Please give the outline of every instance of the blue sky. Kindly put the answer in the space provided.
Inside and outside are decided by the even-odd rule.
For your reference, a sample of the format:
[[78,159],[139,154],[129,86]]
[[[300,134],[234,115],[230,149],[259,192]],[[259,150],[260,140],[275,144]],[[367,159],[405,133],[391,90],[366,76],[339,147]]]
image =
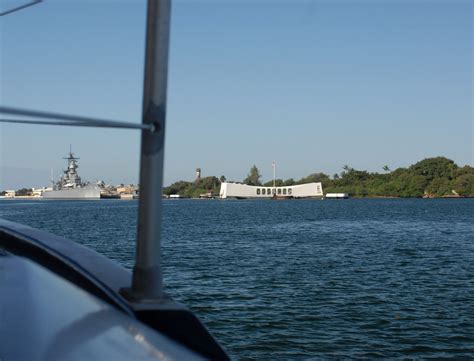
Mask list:
[[[178,1],[173,3],[166,145],[165,184],[181,179],[192,180],[195,167],[201,167],[204,175],[223,175],[232,180],[242,180],[255,163],[267,181],[272,177],[271,160],[277,161],[277,178],[298,178],[317,171],[334,174],[345,164],[360,169],[379,171],[386,164],[393,168],[406,166],[426,157],[444,155],[461,165],[473,163],[473,6],[471,1],[371,1]],[[145,1],[46,1],[38,5],[0,19],[0,104],[139,122],[141,112],[145,19]],[[81,159],[79,172],[84,179],[119,183],[138,182],[139,131],[0,125],[0,189],[47,185],[52,167],[57,178],[70,144]]]

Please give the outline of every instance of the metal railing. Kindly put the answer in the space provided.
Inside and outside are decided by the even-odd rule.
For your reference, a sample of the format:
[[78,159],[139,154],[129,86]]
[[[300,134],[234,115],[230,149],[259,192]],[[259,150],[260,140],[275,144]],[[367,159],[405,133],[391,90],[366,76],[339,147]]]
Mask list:
[[9,115],[34,118],[46,119],[47,120],[27,119],[0,118],[0,122],[9,123],[43,125],[78,126],[89,127],[121,128],[128,129],[139,129],[155,131],[155,127],[154,124],[144,124],[102,119],[64,114],[16,108],[0,106],[0,114],[5,114]]

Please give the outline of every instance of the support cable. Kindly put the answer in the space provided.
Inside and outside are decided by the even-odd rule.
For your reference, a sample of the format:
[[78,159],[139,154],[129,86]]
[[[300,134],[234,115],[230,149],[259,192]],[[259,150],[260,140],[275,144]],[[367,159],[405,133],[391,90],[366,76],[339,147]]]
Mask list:
[[26,8],[37,4],[43,1],[41,0],[34,0],[30,2],[16,7],[2,12],[1,11],[0,16],[2,16],[7,15],[12,13]]
[[27,124],[46,125],[75,126],[112,128],[133,129],[140,129],[153,131],[157,130],[154,124],[135,123],[84,117],[66,114],[55,113],[6,107],[0,107],[0,114],[6,114],[25,117],[29,117],[45,119],[55,119],[60,121],[23,119],[0,118],[0,122],[7,123]]

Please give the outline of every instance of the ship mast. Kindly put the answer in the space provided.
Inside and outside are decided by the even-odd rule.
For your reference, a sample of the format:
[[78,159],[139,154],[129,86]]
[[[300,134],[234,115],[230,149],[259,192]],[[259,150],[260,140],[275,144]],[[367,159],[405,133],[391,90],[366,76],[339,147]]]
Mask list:
[[81,158],[73,156],[71,144],[69,154],[67,157],[63,157],[63,159],[67,160],[68,164],[67,168],[63,172],[63,174],[58,182],[56,188],[53,182],[53,189],[57,188],[59,190],[63,188],[71,188],[69,187],[76,188],[83,186],[81,179],[78,174],[77,171],[78,168],[77,161]]

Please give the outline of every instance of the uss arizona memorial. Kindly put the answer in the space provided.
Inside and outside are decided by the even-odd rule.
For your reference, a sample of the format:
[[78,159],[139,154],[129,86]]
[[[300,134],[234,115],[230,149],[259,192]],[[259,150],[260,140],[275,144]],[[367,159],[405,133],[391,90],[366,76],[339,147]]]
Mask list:
[[305,198],[316,197],[321,198],[323,195],[322,186],[320,182],[316,183],[309,183],[297,185],[276,187],[256,186],[252,186],[244,184],[225,182],[221,183],[221,184],[219,197],[223,199],[228,198],[274,198],[272,197],[281,198]]

